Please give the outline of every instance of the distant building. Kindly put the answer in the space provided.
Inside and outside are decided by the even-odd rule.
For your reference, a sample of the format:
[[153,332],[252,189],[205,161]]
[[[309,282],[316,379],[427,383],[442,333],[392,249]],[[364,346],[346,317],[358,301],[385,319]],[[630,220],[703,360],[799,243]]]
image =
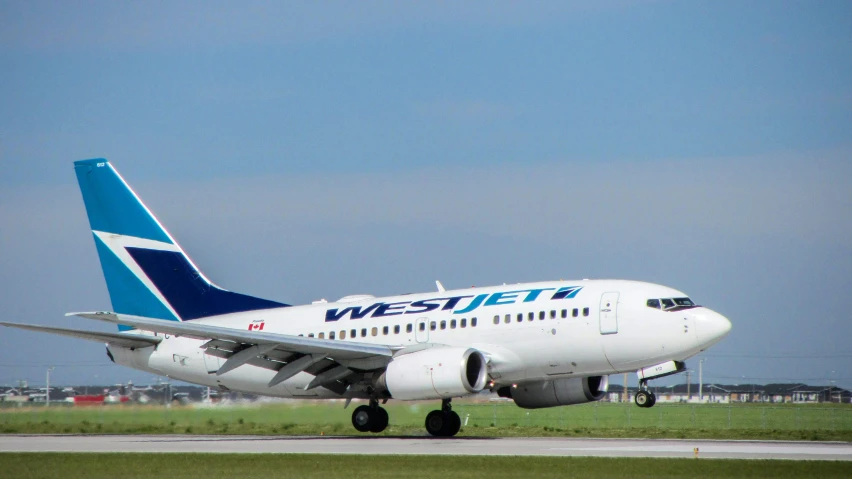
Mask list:
[[[699,385],[694,383],[660,387],[653,386],[649,388],[656,396],[658,403],[756,403],[825,403],[829,402],[848,403],[852,402],[852,392],[846,389],[829,386],[812,386],[799,383],[783,383],[762,385],[756,384],[742,384],[728,385],[711,383],[703,385],[703,391],[699,393]],[[605,400],[609,402],[631,402],[638,387],[628,387],[626,396],[622,385],[613,385]]]

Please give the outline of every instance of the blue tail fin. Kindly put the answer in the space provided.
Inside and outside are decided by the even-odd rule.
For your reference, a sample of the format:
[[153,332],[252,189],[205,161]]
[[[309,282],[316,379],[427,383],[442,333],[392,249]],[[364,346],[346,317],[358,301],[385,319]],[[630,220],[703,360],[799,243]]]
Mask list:
[[190,320],[215,315],[288,306],[284,304],[224,290],[212,283],[201,273],[113,167],[104,159],[75,161],[75,169],[107,285],[114,311],[119,313],[170,320]]

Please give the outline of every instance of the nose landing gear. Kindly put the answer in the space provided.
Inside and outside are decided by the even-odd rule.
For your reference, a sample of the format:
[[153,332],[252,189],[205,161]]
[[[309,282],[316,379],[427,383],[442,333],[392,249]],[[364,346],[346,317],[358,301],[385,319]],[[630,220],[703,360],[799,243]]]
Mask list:
[[387,411],[379,406],[377,400],[371,400],[369,404],[360,406],[353,411],[352,418],[352,423],[356,430],[363,432],[368,432],[379,433],[386,429],[389,421],[389,417]]
[[459,416],[451,408],[451,399],[442,399],[442,410],[435,410],[430,412],[426,417],[425,426],[428,432],[432,435],[438,437],[451,437],[456,435],[459,431],[461,427],[461,421]]
[[650,392],[647,388],[647,380],[640,380],[640,390],[636,394],[634,398],[634,402],[638,407],[649,408],[654,406],[656,402],[656,397],[654,393]]

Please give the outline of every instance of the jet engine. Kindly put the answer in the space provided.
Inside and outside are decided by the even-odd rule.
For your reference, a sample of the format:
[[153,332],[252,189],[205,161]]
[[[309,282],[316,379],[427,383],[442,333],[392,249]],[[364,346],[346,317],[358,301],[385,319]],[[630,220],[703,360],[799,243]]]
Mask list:
[[439,347],[396,356],[389,364],[387,369],[372,383],[377,390],[387,392],[393,399],[408,400],[442,399],[463,396],[478,393],[485,388],[487,377],[486,359],[480,351],[471,348]]
[[608,387],[608,376],[591,376],[560,379],[547,381],[539,381],[520,384],[516,386],[500,388],[497,393],[502,397],[511,397],[520,408],[532,409],[585,403],[599,400],[605,397]]

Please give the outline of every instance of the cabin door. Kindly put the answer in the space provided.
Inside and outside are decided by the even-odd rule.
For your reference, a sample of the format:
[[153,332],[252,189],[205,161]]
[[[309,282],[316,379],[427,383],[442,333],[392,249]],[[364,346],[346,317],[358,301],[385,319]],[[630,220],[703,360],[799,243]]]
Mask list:
[[618,292],[607,292],[602,295],[600,303],[599,314],[600,334],[604,335],[609,334],[615,334],[618,332],[617,315],[617,309],[619,294]]

